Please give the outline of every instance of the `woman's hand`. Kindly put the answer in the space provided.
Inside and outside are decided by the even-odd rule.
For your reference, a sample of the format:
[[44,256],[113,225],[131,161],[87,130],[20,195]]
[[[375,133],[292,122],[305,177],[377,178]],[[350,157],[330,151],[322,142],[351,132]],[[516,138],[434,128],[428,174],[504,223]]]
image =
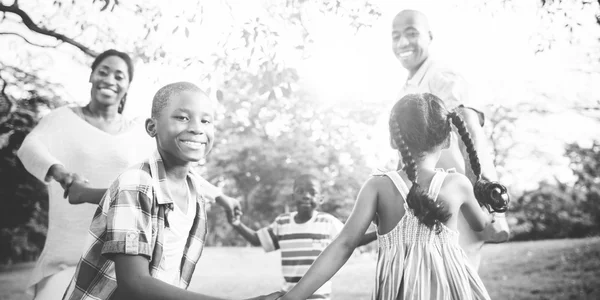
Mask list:
[[65,191],[65,199],[66,197],[66,192],[68,188],[72,183],[73,179],[72,173],[68,172],[64,166],[59,164],[56,164],[51,166],[48,172],[49,177],[53,179],[58,182]]
[[87,190],[91,188],[88,180],[76,173],[71,173],[72,180],[70,185],[65,190],[64,197],[69,199],[69,203],[73,204],[77,204],[84,203],[82,196]]

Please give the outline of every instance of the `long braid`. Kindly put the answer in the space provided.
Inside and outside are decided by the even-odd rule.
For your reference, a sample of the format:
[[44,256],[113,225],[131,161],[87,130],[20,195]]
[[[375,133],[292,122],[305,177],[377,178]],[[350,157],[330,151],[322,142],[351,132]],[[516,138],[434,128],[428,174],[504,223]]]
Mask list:
[[420,222],[430,228],[435,228],[438,233],[442,230],[441,224],[446,222],[450,218],[451,214],[447,210],[440,201],[436,202],[421,188],[417,181],[418,179],[417,164],[410,150],[403,137],[398,123],[395,118],[393,113],[390,122],[390,129],[393,138],[401,154],[403,163],[403,170],[407,175],[408,179],[413,183],[407,196],[406,202],[409,208],[411,208],[414,214]]
[[490,211],[502,213],[507,211],[510,198],[505,186],[497,182],[491,182],[484,178],[481,173],[481,166],[473,142],[469,133],[466,128],[465,124],[461,117],[455,112],[450,112],[448,117],[457,129],[466,148],[468,154],[471,167],[477,179],[474,185],[474,194],[479,203],[484,206]]

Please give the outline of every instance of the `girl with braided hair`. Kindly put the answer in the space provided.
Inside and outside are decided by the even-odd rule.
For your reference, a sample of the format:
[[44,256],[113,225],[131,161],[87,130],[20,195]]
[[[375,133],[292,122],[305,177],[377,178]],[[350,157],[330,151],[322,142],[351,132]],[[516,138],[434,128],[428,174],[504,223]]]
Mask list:
[[[392,147],[401,153],[403,164],[402,169],[371,177],[362,187],[352,212],[341,233],[321,254],[297,285],[280,299],[305,299],[339,270],[350,256],[372,220],[378,225],[378,256],[375,285],[372,300],[415,299],[486,299],[490,298],[481,280],[458,243],[457,221],[459,212],[463,214],[474,231],[482,231],[489,222],[493,222],[492,215],[483,211],[480,206],[486,206],[490,211],[505,212],[509,201],[506,188],[498,183],[490,182],[481,177],[481,168],[470,137],[460,116],[454,112],[448,112],[441,100],[432,94],[411,94],[400,99],[393,108],[389,121]],[[474,187],[465,175],[455,172],[439,170],[435,167],[443,149],[449,147],[452,126],[456,126],[468,150],[471,166],[478,179]]]

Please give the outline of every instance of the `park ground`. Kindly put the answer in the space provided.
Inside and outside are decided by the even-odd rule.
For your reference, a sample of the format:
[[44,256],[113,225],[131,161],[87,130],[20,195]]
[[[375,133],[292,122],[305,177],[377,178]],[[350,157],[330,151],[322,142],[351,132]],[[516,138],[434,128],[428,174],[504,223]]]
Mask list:
[[[493,299],[600,299],[600,237],[580,239],[570,239],[516,242],[484,246],[484,261],[479,272],[485,285]],[[195,291],[231,299],[237,299],[271,292],[278,289],[282,280],[279,263],[279,252],[265,253],[259,248],[220,248],[206,247],[189,289]],[[373,285],[376,256],[372,253],[361,253],[357,252],[333,279],[333,294],[335,300],[368,299]],[[23,263],[10,266],[0,267],[0,300],[29,300],[32,298],[21,294],[34,263]]]

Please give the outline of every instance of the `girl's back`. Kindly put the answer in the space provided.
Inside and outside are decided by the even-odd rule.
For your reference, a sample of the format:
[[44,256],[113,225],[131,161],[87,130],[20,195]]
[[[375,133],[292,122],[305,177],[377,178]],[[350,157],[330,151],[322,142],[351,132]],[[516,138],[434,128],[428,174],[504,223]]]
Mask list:
[[436,229],[429,228],[419,221],[405,202],[409,189],[406,176],[397,172],[390,172],[375,179],[378,189],[378,206],[377,211],[379,252],[377,266],[377,283],[372,299],[490,299],[476,272],[467,262],[466,256],[458,244],[458,233],[456,229],[456,216],[461,203],[456,203],[458,198],[451,195],[444,195],[444,200],[438,197],[442,191],[447,193],[455,190],[450,183],[456,179],[445,180],[451,174],[441,171],[428,173],[423,172],[423,181],[419,182],[421,186],[428,187],[428,194],[436,201],[444,201],[444,206],[450,209],[452,217],[445,224]]
[[[378,233],[383,234],[388,232],[396,226],[405,213],[405,209],[404,205],[406,197],[403,197],[391,178],[387,175],[385,176],[378,176],[373,179],[378,191],[378,196],[377,213],[375,223],[378,224]],[[447,175],[443,181],[436,201],[442,203],[451,216],[447,221],[442,224],[453,230],[457,230],[457,217],[464,200],[463,194],[465,186],[461,186],[466,178],[461,174],[449,170]],[[423,174],[419,177],[419,182],[421,186],[430,188],[432,180],[436,172],[419,171]],[[406,193],[410,190],[412,184],[404,172],[397,171],[397,174],[407,188]],[[471,189],[466,191],[472,193]]]
[[[490,299],[475,270],[469,265],[465,254],[458,244],[457,217],[460,210],[474,230],[481,231],[490,219],[480,209],[478,199],[487,207],[499,212],[505,211],[508,203],[506,188],[500,184],[481,180],[481,169],[471,140],[462,120],[456,112],[448,112],[440,99],[430,94],[406,95],[396,103],[390,115],[390,140],[392,148],[397,149],[402,159],[402,172],[395,171],[370,178],[360,190],[352,212],[339,236],[325,249],[296,286],[281,299],[304,299],[330,278],[348,259],[372,221],[378,224],[378,258],[374,293],[372,299]],[[473,172],[479,178],[473,186],[465,176],[435,170],[442,150],[450,146],[450,134],[452,125],[456,126],[463,142],[466,146]]]

